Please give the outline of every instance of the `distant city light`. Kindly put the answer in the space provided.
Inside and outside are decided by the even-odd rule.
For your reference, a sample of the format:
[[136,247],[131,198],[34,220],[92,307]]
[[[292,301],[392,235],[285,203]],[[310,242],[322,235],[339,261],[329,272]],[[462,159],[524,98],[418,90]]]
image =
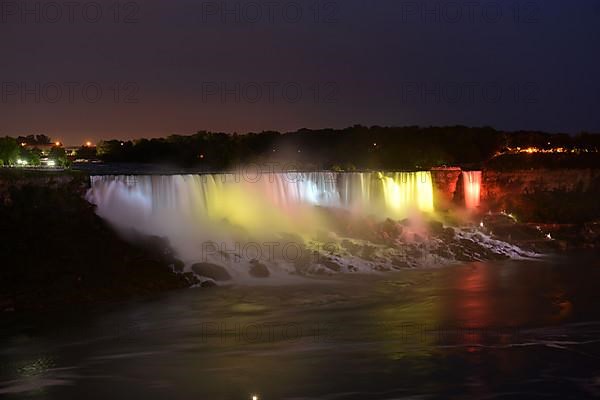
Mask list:
[[49,160],[47,163],[48,166],[52,167],[56,166],[56,162],[53,160]]
[[55,144],[56,146],[60,146],[61,142],[60,144],[60,141],[56,141]]
[[258,396],[254,395],[252,396],[252,400],[258,400]]
[[92,145],[93,144],[89,141],[87,141],[85,145],[88,147],[91,147]]
[[574,148],[570,149],[563,147],[541,148],[535,147],[531,147],[523,148],[519,147],[511,148],[513,147],[508,147],[505,152],[500,152],[495,155],[500,155],[505,153],[512,154],[526,153],[527,154],[544,153],[544,154],[567,153],[578,154],[582,152],[589,152],[589,150],[587,149]]

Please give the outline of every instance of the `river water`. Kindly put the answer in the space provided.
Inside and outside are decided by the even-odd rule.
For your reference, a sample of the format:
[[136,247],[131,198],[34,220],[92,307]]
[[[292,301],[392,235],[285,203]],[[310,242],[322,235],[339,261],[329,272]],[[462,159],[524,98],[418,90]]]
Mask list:
[[188,289],[144,301],[107,306],[92,310],[56,310],[40,315],[2,315],[0,327],[0,394],[1,398],[80,399],[227,399],[301,399],[557,398],[562,399],[600,396],[600,279],[600,261],[595,253],[531,261],[510,261],[466,264],[437,269],[416,269],[392,273],[359,275],[347,274],[326,278],[305,278],[285,284],[235,285],[206,289]]

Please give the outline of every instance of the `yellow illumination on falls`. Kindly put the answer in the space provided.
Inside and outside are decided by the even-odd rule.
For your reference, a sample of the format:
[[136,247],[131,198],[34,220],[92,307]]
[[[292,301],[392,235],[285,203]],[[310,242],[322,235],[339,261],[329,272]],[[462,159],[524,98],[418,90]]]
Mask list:
[[431,173],[427,171],[421,171],[419,172],[401,172],[392,174],[392,176],[387,176],[380,172],[380,178],[383,182],[383,191],[386,208],[398,215],[404,214],[411,209],[417,209],[424,212],[434,212],[433,189]]

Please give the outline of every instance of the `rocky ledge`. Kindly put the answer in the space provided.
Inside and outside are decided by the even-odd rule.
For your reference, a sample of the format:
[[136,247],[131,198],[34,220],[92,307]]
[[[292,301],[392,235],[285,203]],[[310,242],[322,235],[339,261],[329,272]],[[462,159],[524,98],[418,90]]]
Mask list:
[[125,241],[94,213],[94,207],[84,200],[79,191],[68,185],[47,185],[25,184],[21,185],[5,185],[0,207],[0,252],[2,259],[0,266],[0,312],[43,309],[61,306],[117,302],[129,299],[143,297],[170,290],[187,287],[198,282],[192,276],[174,273],[177,263],[164,240],[151,237],[139,237],[132,241]]

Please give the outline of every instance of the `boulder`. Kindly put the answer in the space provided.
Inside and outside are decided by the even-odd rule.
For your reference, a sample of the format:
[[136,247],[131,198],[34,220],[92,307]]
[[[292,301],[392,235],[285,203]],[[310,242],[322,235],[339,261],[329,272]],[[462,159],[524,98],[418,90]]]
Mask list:
[[270,276],[270,272],[267,267],[263,264],[257,261],[253,261],[255,262],[252,262],[249,270],[249,274],[253,277],[258,278],[266,278]]
[[337,263],[331,260],[326,260],[321,263],[328,269],[336,272],[340,272],[341,270],[341,266]]
[[207,263],[197,263],[192,266],[192,271],[198,275],[218,281],[227,281],[232,279],[231,275],[228,272],[224,267],[215,264]]
[[173,269],[175,272],[182,273],[184,270],[185,265],[182,261],[178,259],[174,259],[172,263]]
[[217,285],[215,281],[211,280],[207,280],[203,282],[199,285],[203,288],[209,288],[216,287]]

